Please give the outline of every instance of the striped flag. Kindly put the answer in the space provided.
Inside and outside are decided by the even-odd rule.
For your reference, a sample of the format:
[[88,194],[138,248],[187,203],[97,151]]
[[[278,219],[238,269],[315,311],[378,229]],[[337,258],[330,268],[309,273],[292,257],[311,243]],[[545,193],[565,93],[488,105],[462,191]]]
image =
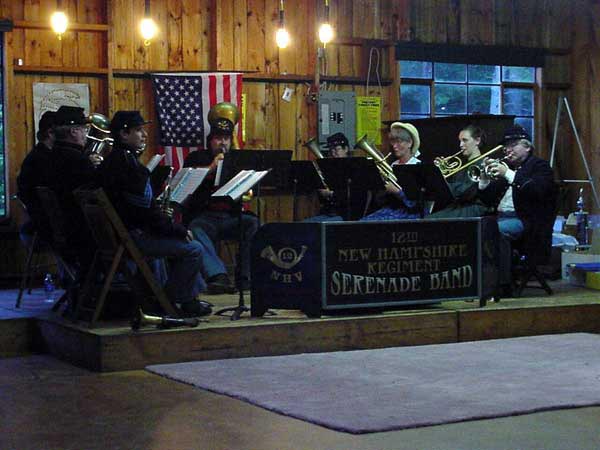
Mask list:
[[[214,104],[222,102],[230,102],[236,104],[241,113],[242,81],[242,73],[155,73],[151,75],[154,92],[155,105],[159,121],[160,143],[157,153],[166,155],[161,164],[173,166],[173,173],[177,172],[190,152],[206,147],[205,139],[210,131],[210,126],[208,122],[208,112]],[[242,130],[238,123],[235,131],[238,135],[238,141],[242,143]]]

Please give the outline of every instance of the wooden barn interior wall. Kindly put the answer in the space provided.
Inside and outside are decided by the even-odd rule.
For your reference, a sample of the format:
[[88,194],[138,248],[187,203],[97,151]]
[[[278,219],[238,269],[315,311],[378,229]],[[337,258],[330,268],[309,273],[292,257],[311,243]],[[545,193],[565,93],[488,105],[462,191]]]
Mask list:
[[[149,79],[142,75],[148,71],[185,71],[236,70],[251,72],[244,77],[244,91],[247,95],[246,148],[293,149],[295,160],[309,157],[302,143],[317,133],[316,106],[306,101],[307,90],[315,75],[317,47],[316,28],[324,9],[323,1],[303,0],[285,1],[285,20],[293,41],[287,49],[278,50],[273,39],[278,23],[279,0],[150,0],[151,13],[161,32],[147,48],[138,33],[138,23],[144,13],[144,0],[61,0],[75,27],[60,40],[46,27],[51,13],[56,9],[57,0],[0,0],[0,17],[13,20],[15,29],[5,34],[5,57],[7,149],[10,193],[15,191],[15,178],[25,155],[33,145],[32,85],[36,82],[77,82],[90,84],[91,110],[110,115],[118,109],[137,109],[156,121]],[[549,50],[537,97],[537,144],[542,155],[548,157],[558,96],[568,95],[591,169],[599,168],[600,139],[595,132],[600,126],[599,51],[600,1],[588,0],[331,0],[330,17],[336,31],[336,41],[326,47],[326,75],[332,78],[327,89],[352,90],[359,95],[377,95],[383,98],[383,120],[397,119],[399,79],[393,59],[393,42],[405,40],[429,43],[475,44],[536,47]],[[584,170],[567,123],[563,116],[559,142],[558,163],[561,178],[585,177]],[[291,201],[285,197],[266,201],[262,217],[268,221],[291,220]],[[365,88],[370,48],[377,47],[381,55],[380,75],[388,82],[380,90],[371,71],[371,86]],[[16,203],[11,202],[11,220],[3,227],[13,231],[21,220]],[[295,92],[289,104],[280,98],[286,86]],[[156,128],[152,125],[150,149],[156,144]],[[308,215],[315,205],[307,201],[302,210]],[[14,260],[14,252],[9,252],[0,267]],[[14,65],[15,59],[23,59],[23,66]]]

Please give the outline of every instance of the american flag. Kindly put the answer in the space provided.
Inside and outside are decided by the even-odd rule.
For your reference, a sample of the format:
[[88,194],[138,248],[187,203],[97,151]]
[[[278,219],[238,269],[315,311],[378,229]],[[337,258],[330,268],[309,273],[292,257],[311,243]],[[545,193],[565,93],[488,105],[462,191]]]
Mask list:
[[[155,105],[159,119],[160,143],[157,153],[166,155],[162,163],[173,167],[173,173],[177,172],[190,152],[206,147],[205,139],[210,131],[207,117],[210,109],[214,104],[222,102],[230,102],[236,104],[241,112],[242,81],[242,74],[238,73],[156,73],[151,75],[154,91]],[[238,141],[242,142],[241,136],[242,130],[238,123],[236,130],[238,134]]]

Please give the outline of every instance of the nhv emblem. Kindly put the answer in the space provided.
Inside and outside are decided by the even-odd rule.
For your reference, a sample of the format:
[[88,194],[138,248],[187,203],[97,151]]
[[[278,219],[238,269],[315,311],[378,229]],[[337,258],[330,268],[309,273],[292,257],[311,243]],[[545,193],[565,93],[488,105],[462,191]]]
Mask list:
[[276,266],[281,269],[291,269],[301,261],[307,249],[307,245],[302,245],[299,255],[296,250],[290,247],[281,248],[276,254],[271,246],[267,246],[261,251],[260,256],[272,262]]

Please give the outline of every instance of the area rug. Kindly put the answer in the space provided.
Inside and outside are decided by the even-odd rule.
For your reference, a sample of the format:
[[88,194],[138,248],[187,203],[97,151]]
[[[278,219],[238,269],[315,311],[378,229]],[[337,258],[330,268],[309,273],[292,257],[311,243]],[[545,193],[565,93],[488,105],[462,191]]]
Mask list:
[[357,434],[522,414],[538,411],[596,405],[600,404],[600,335],[577,333],[436,345],[339,352],[207,361],[149,366],[148,371],[213,392],[224,394],[276,412],[336,430]]

